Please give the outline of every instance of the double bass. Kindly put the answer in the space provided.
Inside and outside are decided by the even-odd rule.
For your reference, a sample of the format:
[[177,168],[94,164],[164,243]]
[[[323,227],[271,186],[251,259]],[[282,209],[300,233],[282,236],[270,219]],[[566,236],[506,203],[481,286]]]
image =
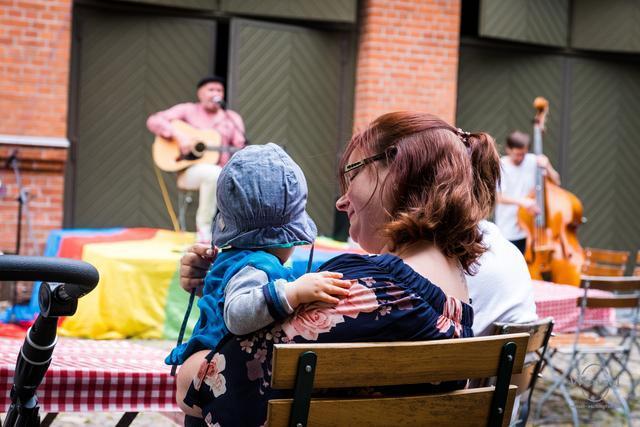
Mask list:
[[[522,207],[518,211],[518,223],[525,232],[527,240],[525,256],[532,278],[577,286],[580,284],[580,272],[585,258],[577,237],[577,228],[583,221],[583,207],[581,202],[575,195],[555,184],[546,174],[545,168],[539,166],[536,170],[535,187],[530,198],[535,198],[537,211],[534,215]],[[533,131],[534,151],[536,155],[542,155],[542,136],[549,104],[545,98],[538,97],[533,101],[536,112]]]

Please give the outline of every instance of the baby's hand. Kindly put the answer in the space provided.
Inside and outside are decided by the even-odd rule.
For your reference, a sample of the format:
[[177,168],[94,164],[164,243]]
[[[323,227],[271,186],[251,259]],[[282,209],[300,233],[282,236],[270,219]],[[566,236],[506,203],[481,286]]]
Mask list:
[[339,299],[334,296],[347,296],[352,283],[350,280],[339,280],[343,277],[342,273],[332,272],[321,272],[317,273],[307,273],[285,287],[287,299],[292,308],[296,308],[299,304],[320,301],[338,305]]

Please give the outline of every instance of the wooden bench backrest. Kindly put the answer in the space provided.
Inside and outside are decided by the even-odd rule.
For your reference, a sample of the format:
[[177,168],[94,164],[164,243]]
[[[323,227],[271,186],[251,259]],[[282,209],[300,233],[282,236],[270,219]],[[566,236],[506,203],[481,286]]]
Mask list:
[[[591,289],[605,290],[611,292],[617,292],[621,294],[606,296],[599,296],[587,294],[585,304],[589,308],[633,308],[638,306],[640,302],[640,276],[611,277],[595,276],[582,276],[581,281],[581,287]],[[582,306],[585,297],[581,297],[577,299],[577,306]]]
[[617,277],[624,276],[626,268],[624,265],[618,266],[613,266],[601,264],[593,263],[585,263],[582,267],[582,274],[586,275],[595,276],[615,276]]
[[518,386],[518,395],[534,388],[537,379],[537,375],[541,368],[542,353],[548,343],[554,325],[553,318],[549,317],[525,324],[509,323],[496,323],[496,334],[528,333],[530,335],[526,351],[529,354],[537,353],[537,357],[527,357],[521,374],[514,376],[512,383]]
[[585,262],[587,263],[606,264],[625,267],[630,255],[630,251],[610,250],[591,248],[584,248]]
[[[315,344],[277,344],[274,349],[272,385],[273,389],[294,389],[299,359],[304,352],[314,352],[317,356],[313,389],[372,387],[376,386],[417,384],[490,377],[498,374],[501,353],[504,345],[509,342],[515,343],[517,348],[513,364],[513,373],[521,373],[529,336],[524,333],[498,336],[419,342],[410,342]],[[351,399],[337,398],[311,399],[308,422],[309,426],[363,425],[371,426],[460,425],[487,425],[494,387],[485,387],[446,393],[390,398],[386,397]],[[278,399],[269,401],[268,426],[275,427],[288,425],[293,399]],[[508,425],[516,389],[514,385],[509,390],[503,425]]]

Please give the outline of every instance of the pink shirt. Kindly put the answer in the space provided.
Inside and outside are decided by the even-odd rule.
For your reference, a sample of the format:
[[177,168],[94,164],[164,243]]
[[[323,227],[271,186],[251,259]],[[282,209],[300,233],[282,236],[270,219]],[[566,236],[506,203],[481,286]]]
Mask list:
[[[170,122],[177,119],[181,120],[198,129],[214,129],[220,133],[222,147],[226,147],[231,146],[241,148],[245,146],[244,127],[243,120],[239,114],[231,110],[225,110],[219,109],[214,114],[208,111],[199,103],[182,103],[163,111],[161,111],[150,116],[147,121],[147,127],[153,133],[168,139],[173,138],[173,133]],[[220,156],[218,164],[223,167],[230,158],[230,153],[226,152],[222,152]]]

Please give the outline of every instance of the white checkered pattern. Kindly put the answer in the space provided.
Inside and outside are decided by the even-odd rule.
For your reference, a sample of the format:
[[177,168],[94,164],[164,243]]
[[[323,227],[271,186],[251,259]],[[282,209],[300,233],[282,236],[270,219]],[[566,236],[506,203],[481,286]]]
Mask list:
[[[575,331],[580,313],[580,307],[577,306],[577,298],[584,296],[584,289],[572,286],[556,284],[542,281],[533,281],[534,295],[538,317],[541,318],[549,316],[554,317],[554,332],[566,332]],[[609,326],[615,324],[615,309],[592,309],[586,310],[585,317],[585,324],[591,327],[596,325]],[[596,296],[600,295],[604,296],[611,295],[607,292],[596,290],[590,290],[589,295]]]
[[[175,401],[175,378],[170,376],[170,367],[164,364],[165,351],[136,344],[129,341],[100,341],[65,339],[61,338],[55,348],[52,363],[43,382],[38,388],[37,394],[42,412],[143,412],[175,412],[180,410]],[[0,412],[6,412],[10,404],[10,391],[13,380],[15,364],[22,340],[6,338],[0,338]]]

